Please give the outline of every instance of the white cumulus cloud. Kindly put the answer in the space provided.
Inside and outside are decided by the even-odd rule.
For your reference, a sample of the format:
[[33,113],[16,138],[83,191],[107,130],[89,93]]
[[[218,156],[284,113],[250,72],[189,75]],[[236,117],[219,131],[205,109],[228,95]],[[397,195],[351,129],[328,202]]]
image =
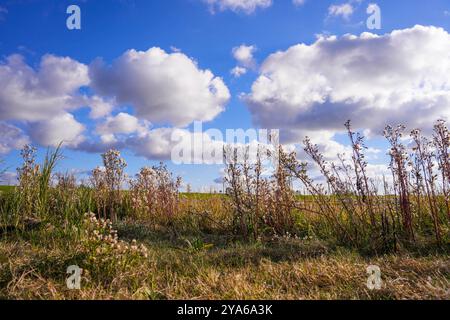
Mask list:
[[241,66],[248,68],[252,68],[256,66],[256,62],[254,58],[254,53],[257,49],[254,45],[249,46],[244,44],[237,47],[233,48],[232,52],[233,56]]
[[45,55],[41,60],[39,67],[37,71],[26,64],[22,56],[18,55],[11,55],[0,66],[0,120],[21,120],[30,121],[43,120],[56,114],[63,114],[67,111],[78,107],[82,98],[78,94],[79,87],[89,85],[88,67],[70,58],[58,57],[51,55]]
[[248,69],[255,69],[257,64],[253,54],[257,50],[256,46],[250,46],[243,44],[239,46],[232,49],[232,54],[236,61],[237,61],[238,65],[231,70],[231,74],[236,78],[237,78],[247,73]]
[[56,146],[61,143],[67,147],[76,147],[86,138],[82,135],[86,127],[77,121],[72,114],[66,113],[64,115],[29,124],[30,137],[36,142],[43,146]]
[[221,78],[214,76],[210,70],[201,70],[194,60],[181,53],[167,53],[163,50],[158,48],[152,48],[146,51],[129,50],[115,61],[111,66],[105,66],[102,62],[98,61],[92,64],[90,70],[93,88],[100,94],[114,99],[121,104],[131,104],[136,112],[136,116],[154,123],[170,124],[177,126],[185,126],[196,120],[203,121],[210,121],[223,111],[230,97],[229,91]]
[[408,29],[394,31],[383,36],[367,33],[357,36],[347,35],[340,38],[334,37],[322,37],[310,45],[302,44],[296,45],[283,52],[276,53],[268,57],[261,67],[259,78],[253,83],[251,93],[243,96],[256,122],[266,127],[293,130],[314,131],[327,130],[333,132],[341,131],[345,122],[350,119],[355,127],[378,134],[386,124],[395,124],[402,123],[410,127],[430,127],[433,122],[440,118],[448,119],[450,115],[450,53],[450,36],[443,28],[416,26]]
[[146,131],[149,124],[144,121],[139,121],[139,119],[129,114],[125,113],[120,113],[117,115],[108,117],[105,122],[98,125],[96,131],[100,136],[102,141],[106,143],[111,143],[117,141],[116,136],[123,134],[127,135],[135,133],[144,134]]

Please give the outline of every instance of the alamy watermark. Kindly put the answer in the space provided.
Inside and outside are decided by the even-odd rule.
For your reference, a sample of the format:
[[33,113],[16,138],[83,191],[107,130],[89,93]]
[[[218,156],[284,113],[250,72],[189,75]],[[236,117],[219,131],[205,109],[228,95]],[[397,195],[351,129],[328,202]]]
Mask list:
[[76,265],[72,265],[67,268],[67,274],[69,274],[68,278],[66,280],[66,284],[68,289],[71,290],[80,290],[81,288],[81,279],[82,269]]
[[370,290],[381,290],[382,288],[381,269],[379,266],[374,265],[370,265],[367,269],[367,274],[368,272],[369,276],[367,280],[367,288]]
[[66,21],[66,25],[69,30],[81,30],[81,10],[79,6],[75,5],[71,5],[67,8],[66,13],[70,15],[67,19]]
[[209,129],[203,132],[203,126],[202,122],[194,122],[194,133],[188,133],[183,130],[176,130],[172,133],[171,140],[173,144],[171,155],[171,159],[173,163],[178,165],[185,164],[222,164],[232,157],[238,161],[245,161],[249,163],[255,163],[259,160],[276,163],[277,157],[277,151],[280,144],[279,139],[279,129],[250,129],[246,130],[242,129],[226,129],[224,134],[220,129]]
[[367,19],[366,25],[369,30],[376,30],[374,29],[380,30],[382,26],[381,27],[382,20],[381,15],[381,11],[380,7],[376,4],[370,4],[367,9],[367,14],[371,16]]

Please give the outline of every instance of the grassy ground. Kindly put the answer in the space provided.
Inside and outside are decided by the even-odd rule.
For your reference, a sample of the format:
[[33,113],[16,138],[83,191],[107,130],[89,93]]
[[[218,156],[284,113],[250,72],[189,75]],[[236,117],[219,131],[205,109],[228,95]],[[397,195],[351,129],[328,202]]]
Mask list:
[[[228,175],[232,177],[227,195],[179,194],[181,180],[173,176],[164,165],[143,169],[129,182],[131,187],[126,191],[121,189],[127,179],[124,175],[125,161],[115,149],[102,155],[104,170],[94,168],[88,186],[79,186],[74,175],[53,173],[60,156],[59,149],[49,153],[41,166],[35,162],[35,149],[26,146],[22,152],[25,164],[19,171],[20,188],[0,188],[0,299],[292,299],[450,299],[450,218],[446,184],[431,183],[432,192],[423,193],[431,184],[407,179],[396,196],[382,196],[368,187],[369,181],[363,186],[346,171],[346,175],[329,176],[329,171],[322,169],[333,188],[331,194],[309,179],[294,155],[281,154],[279,166],[275,175],[267,179],[260,179],[261,165],[255,165],[251,174],[247,165],[237,163],[228,165]],[[69,290],[66,281],[69,266],[77,266],[83,270],[80,290]],[[377,266],[381,271],[382,284],[379,290],[369,290],[368,266]],[[291,177],[297,177],[308,187],[312,196],[296,196],[290,186]],[[355,172],[365,171],[364,157],[359,154],[360,146],[352,145],[357,158]],[[393,174],[405,180],[408,171],[403,163]],[[306,148],[321,165],[322,156],[310,145]],[[433,156],[420,154],[415,157],[419,164]],[[425,178],[435,173],[424,172]]]
[[[136,239],[136,245],[143,244],[148,248],[148,255],[128,261],[130,267],[124,267],[114,260],[98,269],[100,256],[85,251],[80,243],[49,225],[31,233],[5,235],[0,242],[0,299],[7,299],[450,299],[450,255],[443,250],[412,251],[405,249],[394,255],[366,256],[352,250],[336,247],[321,241],[281,238],[265,242],[247,243],[236,241],[231,242],[226,235],[173,235],[168,230],[131,222],[122,222],[117,226],[119,237],[129,243]],[[69,291],[66,286],[66,268],[71,265],[78,265],[83,268],[82,287],[81,291]],[[378,265],[382,272],[383,286],[381,290],[370,291],[366,285],[368,277],[366,270],[369,265]]]

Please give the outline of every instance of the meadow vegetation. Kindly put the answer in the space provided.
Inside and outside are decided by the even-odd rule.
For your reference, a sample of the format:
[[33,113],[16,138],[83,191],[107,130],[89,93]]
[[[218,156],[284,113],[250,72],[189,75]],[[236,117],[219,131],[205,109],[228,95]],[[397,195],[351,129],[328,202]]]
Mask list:
[[[164,164],[142,168],[134,178],[125,176],[126,163],[117,150],[111,150],[102,155],[103,166],[93,170],[88,181],[80,182],[71,174],[54,172],[62,156],[60,147],[48,152],[42,164],[36,162],[36,149],[27,145],[22,151],[23,164],[18,170],[18,187],[0,190],[0,299],[450,299],[450,135],[445,121],[437,121],[429,138],[417,129],[406,135],[405,127],[386,127],[384,134],[390,145],[390,176],[370,178],[364,137],[353,130],[349,121],[346,125],[352,153],[349,158],[339,154],[337,163],[328,162],[309,138],[304,140],[304,150],[311,161],[302,163],[295,153],[287,153],[281,147],[277,150],[259,149],[256,162],[239,159],[237,148],[225,147],[225,194],[180,194],[181,178],[173,176]],[[68,290],[66,286],[66,268],[76,264],[83,269],[81,290]],[[383,287],[377,291],[368,290],[366,268],[376,264],[382,269]],[[263,175],[265,156],[276,156],[278,163],[271,176]],[[307,192],[299,194],[293,190],[293,183],[302,185]],[[311,178],[311,169],[321,173],[320,182]]]

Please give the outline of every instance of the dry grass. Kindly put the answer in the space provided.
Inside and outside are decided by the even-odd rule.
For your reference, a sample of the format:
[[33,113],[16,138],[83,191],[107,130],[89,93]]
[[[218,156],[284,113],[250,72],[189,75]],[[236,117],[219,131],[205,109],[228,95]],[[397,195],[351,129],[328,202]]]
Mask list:
[[[211,239],[218,245],[207,249],[192,248],[182,241],[173,241],[142,226],[123,224],[119,233],[125,238],[135,237],[148,248],[148,256],[140,259],[134,268],[110,271],[109,280],[105,282],[105,274],[87,273],[91,265],[87,262],[84,251],[79,245],[68,252],[47,232],[36,236],[33,241],[12,237],[0,243],[0,298],[11,299],[246,299],[445,299],[450,299],[450,256],[446,254],[415,255],[407,252],[377,257],[367,257],[346,249],[338,248],[331,249],[321,242],[292,239],[279,239],[268,243],[238,244],[226,244],[222,238]],[[81,291],[70,291],[65,286],[66,267],[76,263],[85,269]],[[383,288],[379,291],[369,291],[366,286],[367,278],[366,267],[375,264],[382,269]],[[43,237],[48,239],[42,245]]]

